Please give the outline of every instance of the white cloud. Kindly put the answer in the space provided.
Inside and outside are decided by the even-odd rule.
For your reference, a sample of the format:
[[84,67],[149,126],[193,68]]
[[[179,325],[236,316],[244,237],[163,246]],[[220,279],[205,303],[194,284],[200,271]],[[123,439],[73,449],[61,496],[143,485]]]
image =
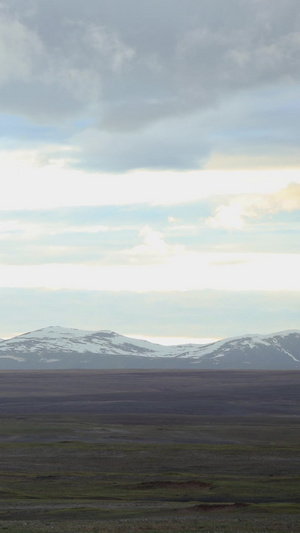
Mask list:
[[214,216],[207,219],[206,224],[213,228],[235,229],[238,230],[243,229],[251,219],[255,219],[261,217],[266,214],[282,212],[288,212],[295,211],[300,209],[300,183],[292,182],[285,188],[268,195],[249,195],[234,197],[216,208]]
[[184,247],[180,245],[168,245],[165,241],[162,233],[153,229],[149,226],[145,226],[140,231],[140,235],[144,242],[130,249],[125,251],[120,254],[120,260],[126,257],[130,264],[149,264],[165,262],[169,261],[172,256],[179,256],[184,253]]
[[135,204],[170,205],[191,202],[213,196],[248,194],[273,194],[290,183],[299,179],[299,172],[298,168],[284,169],[252,170],[208,170],[175,172],[169,171],[155,171],[140,170],[121,175],[99,173],[73,169],[69,167],[69,147],[61,147],[55,156],[53,147],[44,151],[34,150],[1,151],[0,173],[5,183],[5,195],[0,196],[0,209],[6,210],[15,209],[35,209],[68,206],[125,205]]
[[42,233],[42,229],[40,225],[38,227],[36,224],[28,223],[21,222],[17,220],[8,220],[4,221],[0,221],[0,241],[13,241],[22,239],[22,241],[28,240],[36,237]]
[[36,265],[28,266],[0,265],[0,287],[34,288],[91,290],[116,292],[121,291],[146,292],[151,291],[184,291],[206,289],[237,291],[245,290],[250,291],[262,290],[267,291],[300,290],[300,254],[245,254],[241,253],[229,254],[206,254],[185,252],[180,255],[171,256],[161,263],[141,265],[114,265],[104,266],[100,263],[92,266],[63,264]]
[[0,220],[0,240],[5,241],[18,241],[23,243],[28,240],[33,240],[40,237],[51,236],[56,236],[68,234],[95,234],[121,232],[132,231],[132,230],[137,231],[138,227],[133,225],[111,226],[99,224],[89,225],[80,225],[82,224],[72,225],[58,221],[45,223],[40,220],[38,223],[29,222],[22,220],[12,219],[10,220]]
[[236,229],[238,230],[244,228],[244,221],[243,217],[244,213],[244,207],[239,200],[233,201],[227,205],[223,205],[219,206],[215,209],[215,213],[213,217],[209,217],[206,221],[206,225],[213,228]]
[[300,209],[300,183],[293,182],[289,184],[286,188],[279,191],[270,196],[269,201],[269,208],[271,212],[286,211],[290,212]]

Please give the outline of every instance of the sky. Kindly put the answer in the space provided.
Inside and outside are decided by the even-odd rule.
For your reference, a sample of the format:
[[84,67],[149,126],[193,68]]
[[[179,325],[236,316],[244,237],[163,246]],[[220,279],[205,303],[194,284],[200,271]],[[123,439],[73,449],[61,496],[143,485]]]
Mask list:
[[203,342],[250,333],[265,333],[300,328],[300,82],[300,9],[298,0],[138,0],[0,0],[0,338],[5,338],[51,325],[94,330],[106,329],[167,344],[178,342]]

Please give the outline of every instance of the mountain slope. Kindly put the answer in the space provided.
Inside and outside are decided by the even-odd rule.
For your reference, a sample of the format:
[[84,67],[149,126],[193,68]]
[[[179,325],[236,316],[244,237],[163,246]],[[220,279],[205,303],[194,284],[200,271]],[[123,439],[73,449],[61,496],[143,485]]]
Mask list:
[[185,357],[194,359],[195,364],[199,364],[202,368],[237,369],[247,368],[258,369],[283,369],[300,368],[300,331],[293,330],[267,335],[247,335],[230,339],[219,341],[208,346],[201,346],[180,354]]
[[19,353],[36,353],[40,354],[46,351],[69,353],[77,352],[80,353],[102,353],[127,354],[129,351],[141,354],[154,353],[164,349],[164,347],[147,341],[134,339],[120,335],[114,332],[105,330],[99,331],[92,331],[50,326],[36,331],[26,333],[5,341],[5,347],[1,345],[1,351],[6,350],[12,350]]
[[191,344],[174,346],[163,346],[146,341],[129,338],[110,331],[90,331],[50,326],[46,328],[26,333],[0,343],[0,369],[38,369],[45,368],[60,369],[83,368],[89,369],[114,368],[160,368],[231,369],[300,369],[300,331],[294,330],[276,333],[269,335],[249,335],[223,340],[207,345],[195,345]]

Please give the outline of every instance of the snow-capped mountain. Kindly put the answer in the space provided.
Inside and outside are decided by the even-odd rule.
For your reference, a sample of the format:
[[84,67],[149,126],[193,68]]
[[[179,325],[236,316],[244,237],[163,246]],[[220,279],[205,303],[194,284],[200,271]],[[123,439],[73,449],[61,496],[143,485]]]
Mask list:
[[70,353],[70,352],[103,354],[107,353],[114,354],[126,354],[129,352],[135,352],[141,355],[145,352],[152,352],[156,348],[164,348],[147,341],[134,339],[120,335],[114,332],[106,330],[97,331],[81,330],[76,329],[50,326],[42,329],[20,335],[6,341],[5,342],[6,349],[13,349],[17,353],[43,353],[44,351]]
[[178,369],[182,368],[209,369],[300,369],[300,331],[296,330],[286,331],[269,335],[247,335],[219,341],[206,345],[189,344],[174,346],[165,346],[123,336],[111,331],[89,331],[52,326],[17,336],[11,339],[0,342],[0,369],[41,369],[45,368],[60,369],[75,369],[84,368],[88,369],[117,368]]
[[189,347],[186,351],[187,346],[179,347],[181,357],[186,357],[193,360],[203,368],[236,369],[287,369],[291,368],[300,369],[300,330],[289,330],[268,335],[247,335],[218,341],[209,345]]

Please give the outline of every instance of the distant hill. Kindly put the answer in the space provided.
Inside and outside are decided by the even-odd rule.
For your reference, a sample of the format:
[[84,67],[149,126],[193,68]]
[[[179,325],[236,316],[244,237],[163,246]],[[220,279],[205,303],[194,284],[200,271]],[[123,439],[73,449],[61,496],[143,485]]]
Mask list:
[[248,335],[227,339],[204,345],[191,344],[172,346],[164,346],[143,340],[139,340],[123,336],[111,331],[90,331],[52,326],[19,335],[11,339],[0,341],[0,370],[9,369],[103,369],[107,368],[114,369],[224,369],[250,369],[283,370],[300,369],[300,330],[285,331],[268,335]]

